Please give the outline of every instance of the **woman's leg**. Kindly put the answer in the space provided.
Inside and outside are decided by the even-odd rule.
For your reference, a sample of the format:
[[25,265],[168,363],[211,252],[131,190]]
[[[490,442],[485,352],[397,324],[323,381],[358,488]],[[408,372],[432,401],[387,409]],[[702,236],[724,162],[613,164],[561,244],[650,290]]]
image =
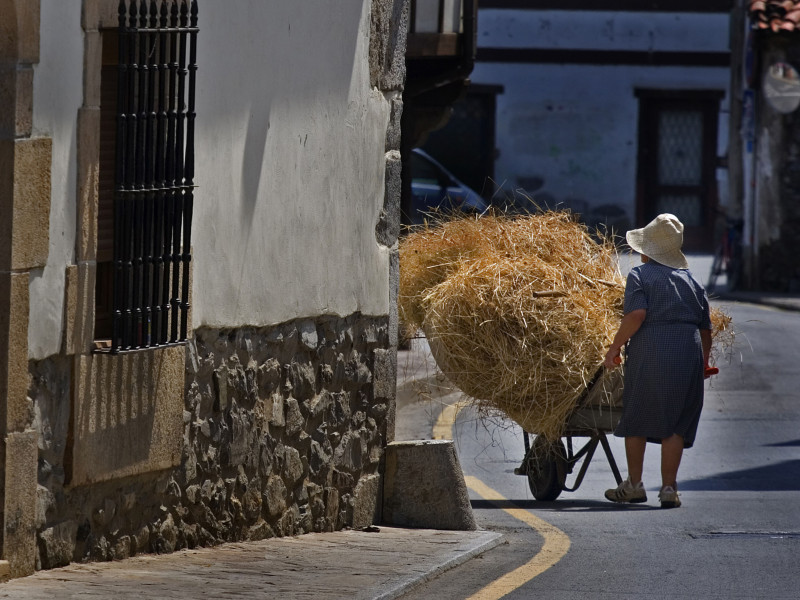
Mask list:
[[637,485],[642,479],[644,458],[647,440],[646,437],[633,436],[625,438],[625,443],[626,457],[628,468],[628,477],[632,484]]
[[684,447],[684,442],[683,437],[677,434],[676,434],[662,440],[661,461],[662,487],[666,486],[670,486],[677,490],[677,474],[680,464]]

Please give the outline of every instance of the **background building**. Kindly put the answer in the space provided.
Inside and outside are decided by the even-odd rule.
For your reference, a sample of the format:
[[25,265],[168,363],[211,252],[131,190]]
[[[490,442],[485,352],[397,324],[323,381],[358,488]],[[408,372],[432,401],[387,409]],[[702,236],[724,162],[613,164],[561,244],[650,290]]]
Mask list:
[[735,202],[732,216],[742,221],[743,284],[753,289],[783,292],[797,292],[800,288],[800,264],[797,259],[800,242],[798,199],[800,184],[797,173],[798,131],[797,107],[800,102],[800,84],[797,80],[800,57],[796,25],[800,11],[800,6],[792,2],[761,2],[746,0],[736,3],[732,20],[733,44],[731,130],[741,133],[731,138],[730,172],[731,195]]
[[[619,229],[643,225],[660,212],[674,212],[686,225],[686,244],[689,251],[712,250],[718,205],[728,204],[725,163],[728,141],[729,36],[730,0],[678,2],[484,0],[479,3],[476,65],[470,77],[476,92],[455,109],[454,119],[442,130],[432,133],[424,146],[457,176],[499,204],[524,209],[532,205],[569,207],[592,223],[605,222]],[[493,169],[486,167],[487,144],[495,151]],[[482,140],[479,144],[458,144],[454,131],[470,140]],[[480,170],[483,181],[477,181],[476,169]]]

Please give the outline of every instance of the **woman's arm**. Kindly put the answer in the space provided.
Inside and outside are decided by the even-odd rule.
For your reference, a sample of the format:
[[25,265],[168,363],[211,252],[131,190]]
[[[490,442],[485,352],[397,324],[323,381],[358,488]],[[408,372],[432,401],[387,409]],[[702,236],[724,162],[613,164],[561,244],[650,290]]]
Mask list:
[[613,360],[619,356],[621,347],[638,331],[646,317],[647,309],[638,309],[625,314],[621,321],[620,326],[606,355],[603,364],[609,369],[614,369],[618,365]]

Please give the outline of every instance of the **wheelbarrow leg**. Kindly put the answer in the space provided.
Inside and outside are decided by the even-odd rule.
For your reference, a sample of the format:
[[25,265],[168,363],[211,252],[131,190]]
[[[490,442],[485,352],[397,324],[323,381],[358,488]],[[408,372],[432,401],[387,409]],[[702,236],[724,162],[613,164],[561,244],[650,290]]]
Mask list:
[[592,435],[590,439],[578,453],[570,456],[567,467],[569,473],[581,457],[584,457],[576,479],[571,487],[564,486],[564,491],[576,491],[581,484],[587,471],[598,443],[596,435]]
[[605,433],[601,433],[599,436],[599,440],[602,446],[605,453],[613,474],[618,485],[622,483],[622,479],[618,468]]
[[531,449],[530,437],[527,431],[523,430],[524,456],[520,467],[514,469],[514,473],[517,475],[528,475],[528,460],[530,455]]

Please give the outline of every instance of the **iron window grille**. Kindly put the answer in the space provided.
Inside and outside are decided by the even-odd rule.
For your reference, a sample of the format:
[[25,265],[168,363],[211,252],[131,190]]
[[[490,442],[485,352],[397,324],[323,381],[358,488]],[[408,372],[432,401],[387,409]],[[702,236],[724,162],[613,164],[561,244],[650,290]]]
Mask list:
[[113,257],[110,353],[118,353],[182,343],[187,340],[190,274],[191,225],[193,208],[196,51],[198,8],[196,0],[119,0],[118,57],[113,212]]

